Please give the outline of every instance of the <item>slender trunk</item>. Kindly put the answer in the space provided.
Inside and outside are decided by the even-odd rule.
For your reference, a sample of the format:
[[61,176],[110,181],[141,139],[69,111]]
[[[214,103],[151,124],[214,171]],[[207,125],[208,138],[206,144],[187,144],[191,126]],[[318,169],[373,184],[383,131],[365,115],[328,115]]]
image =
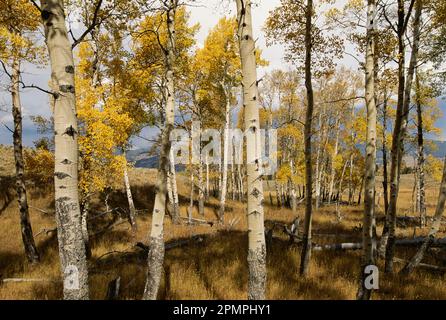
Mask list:
[[252,29],[252,23],[251,8],[252,4],[250,0],[236,0],[237,8],[238,33],[240,48],[240,53],[242,69],[242,73],[244,114],[246,134],[246,142],[247,158],[246,162],[247,170],[248,204],[247,212],[248,232],[248,265],[249,269],[248,298],[252,300],[259,300],[265,298],[266,276],[266,249],[264,227],[263,196],[263,186],[261,158],[261,146],[260,123],[258,104],[258,96],[255,45]]
[[443,170],[443,174],[442,178],[436,210],[434,216],[433,222],[428,235],[425,239],[422,245],[417,252],[401,271],[402,274],[408,274],[412,272],[414,268],[416,268],[422,260],[425,253],[435,239],[435,234],[439,231],[444,210],[445,206],[446,198],[446,158],[445,158]]
[[148,264],[147,277],[143,297],[144,300],[156,300],[159,288],[164,259],[164,230],[163,230],[166,207],[166,198],[169,167],[169,161],[171,145],[170,136],[174,123],[175,95],[174,71],[175,59],[175,16],[178,0],[170,0],[166,4],[168,37],[165,55],[166,80],[165,93],[166,100],[165,121],[162,136],[160,155],[160,161],[157,179],[157,184],[155,200],[152,217],[152,223],[150,237],[150,250],[148,256]]
[[[208,155],[206,155],[206,160],[205,158],[206,164],[206,184],[205,195],[206,199],[209,199],[210,193],[210,169],[208,159]],[[201,169],[202,171],[202,166]]]
[[417,156],[418,178],[418,194],[419,192],[418,201],[418,208],[420,216],[420,222],[422,228],[426,225],[426,215],[425,192],[425,181],[424,166],[425,162],[424,149],[423,122],[423,117],[421,101],[420,96],[420,87],[419,78],[417,75],[416,80],[416,91],[417,125],[417,141],[418,149]]
[[338,154],[339,136],[340,130],[339,125],[340,127],[340,119],[338,118],[335,125],[336,129],[336,132],[335,145],[331,159],[330,172],[330,179],[328,195],[328,202],[330,203],[332,199],[334,186],[335,174],[336,172],[334,168],[336,158]]
[[[198,184],[198,209],[200,217],[205,215],[204,210],[205,195],[207,197],[208,197],[209,191],[209,170],[208,157],[206,154],[206,190],[205,190],[203,174],[203,166],[201,156],[200,157],[198,172],[199,179]],[[200,153],[201,155],[201,150]]]
[[224,140],[223,153],[222,184],[220,200],[219,214],[219,218],[220,222],[224,221],[225,204],[226,200],[227,186],[227,177],[228,165],[229,147],[229,143],[230,109],[230,101],[229,90],[224,90],[228,92],[226,92],[226,102],[225,119]]
[[367,116],[366,151],[365,169],[364,178],[365,176],[364,199],[363,235],[362,246],[363,250],[360,277],[360,285],[358,290],[357,299],[364,300],[370,299],[371,295],[371,290],[366,285],[366,279],[368,275],[366,268],[375,264],[375,260],[376,242],[374,238],[374,231],[373,226],[375,211],[375,193],[376,161],[376,136],[377,118],[375,94],[375,45],[374,41],[376,8],[375,0],[368,0],[367,20],[366,55],[365,71],[366,75],[365,84],[365,89]]
[[378,248],[378,257],[385,257],[385,251],[389,234],[389,224],[388,226],[389,219],[388,214],[389,210],[388,187],[388,172],[387,165],[388,167],[387,154],[387,142],[386,138],[387,124],[387,105],[388,103],[387,92],[386,89],[384,93],[383,114],[383,126],[382,145],[383,167],[383,183],[384,205],[384,211],[386,219],[385,219],[381,237]]
[[64,280],[63,285],[64,299],[73,299],[80,300],[89,298],[88,273],[85,248],[82,236],[81,215],[79,203],[78,184],[78,134],[76,114],[75,80],[74,75],[74,62],[71,43],[69,41],[65,23],[64,4],[63,0],[41,0],[42,17],[45,33],[45,38],[50,60],[52,75],[52,85],[56,93],[53,97],[54,101],[55,162],[55,201],[57,232],[61,265]]
[[409,65],[407,80],[405,74],[405,45],[404,41],[405,31],[405,20],[406,16],[404,6],[405,0],[398,0],[398,46],[399,50],[398,61],[398,93],[397,112],[393,136],[392,147],[391,182],[391,190],[389,206],[389,236],[386,249],[385,266],[385,272],[389,273],[393,272],[393,262],[395,243],[395,238],[397,210],[397,202],[399,190],[399,184],[401,164],[404,151],[404,142],[408,119],[412,82],[418,58],[418,53],[420,33],[420,26],[423,0],[416,0],[416,10],[413,24],[414,26],[411,57]]
[[311,254],[311,244],[312,207],[312,141],[312,123],[314,103],[312,80],[312,72],[311,68],[312,60],[312,24],[313,4],[313,0],[307,0],[306,13],[305,49],[306,53],[305,62],[305,83],[307,95],[307,106],[304,132],[305,142],[305,183],[306,201],[303,236],[303,242],[301,255],[300,274],[305,276],[308,272],[308,268]]
[[320,202],[320,160],[322,141],[323,132],[322,127],[322,113],[320,113],[319,116],[318,124],[321,133],[320,140],[317,145],[316,159],[315,162],[315,175],[316,179],[315,184],[315,208],[316,212],[319,208]]
[[168,182],[172,192],[172,201],[173,213],[172,212],[173,219],[173,223],[176,224],[180,224],[179,201],[176,177],[175,161],[174,157],[173,150],[172,148],[170,151],[169,160],[170,158],[169,182]]
[[40,259],[34,239],[32,229],[29,213],[26,187],[24,173],[24,165],[22,139],[22,118],[20,92],[20,62],[18,58],[14,58],[12,69],[12,75],[11,79],[12,85],[11,90],[12,110],[14,122],[13,142],[14,146],[14,152],[16,175],[16,189],[17,193],[20,217],[21,233],[25,254],[29,262],[33,263],[37,263]]
[[[129,209],[129,220],[132,228],[132,232],[135,234],[137,230],[136,211],[134,203],[129,180],[127,162],[126,163],[124,167],[124,181]],[[124,150],[124,159],[126,156],[126,154]]]
[[[291,180],[290,179],[291,195],[291,206],[293,214],[296,214],[297,212],[297,194],[294,182]],[[292,159],[290,162],[291,170],[291,172],[294,177],[295,173],[294,163]]]
[[193,171],[194,169],[191,161],[191,165],[190,184],[190,202],[188,212],[188,219],[190,224],[192,222],[192,218],[194,203],[194,175]]

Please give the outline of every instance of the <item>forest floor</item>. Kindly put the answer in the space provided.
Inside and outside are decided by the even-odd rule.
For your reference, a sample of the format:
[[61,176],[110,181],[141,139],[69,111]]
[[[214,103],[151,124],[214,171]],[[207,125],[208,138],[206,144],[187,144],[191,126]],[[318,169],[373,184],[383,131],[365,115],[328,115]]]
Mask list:
[[[239,221],[231,227],[215,225],[173,225],[167,216],[165,222],[165,239],[170,243],[200,235],[182,246],[166,250],[165,270],[159,295],[159,299],[245,299],[247,290],[247,238],[245,213],[245,205],[235,201],[228,201],[226,221]],[[136,242],[146,243],[151,222],[150,214],[153,204],[156,170],[133,169],[130,174],[133,194],[138,212],[138,232],[134,237],[125,218],[122,224],[118,213],[103,215],[99,218],[92,220],[89,226],[92,240],[92,257],[89,262],[91,299],[102,299],[106,297],[108,283],[117,277],[121,279],[120,299],[141,299],[145,280],[146,253],[141,248],[134,246]],[[30,282],[0,282],[0,299],[58,299],[62,297],[56,232],[45,232],[55,228],[53,209],[54,203],[51,191],[33,189],[30,193],[30,212],[34,234],[41,256],[41,263],[34,265],[29,264],[24,257],[20,234],[19,218],[16,201],[10,201],[5,207],[2,203],[2,192],[0,189],[0,279],[11,278],[39,279],[46,281]],[[268,249],[267,260],[268,274],[267,299],[354,299],[356,294],[360,255],[360,251],[322,251],[313,253],[308,278],[299,277],[300,247],[290,243],[287,236],[278,227],[274,233],[274,240]],[[436,271],[418,269],[408,277],[380,273],[380,288],[374,295],[374,299],[446,299],[445,275]],[[335,205],[326,205],[314,213],[314,243],[321,244],[348,242],[360,242],[361,236],[362,206],[341,206],[342,221],[336,220]],[[269,229],[274,223],[291,223],[295,217],[290,209],[280,209],[269,204],[269,196],[266,194],[265,223]],[[399,215],[410,214],[412,187],[410,176],[404,176],[400,196]],[[185,176],[178,174],[181,213],[185,217],[189,199],[190,187]],[[423,262],[446,266],[446,252],[442,250],[428,255]],[[428,230],[411,227],[397,229],[397,237],[411,237],[426,234]],[[108,202],[111,207],[126,207],[126,199],[123,191],[113,193]],[[438,188],[431,184],[428,190],[428,214],[432,215],[435,208]],[[218,203],[217,199],[210,198],[206,205],[205,219],[214,221]],[[396,254],[398,258],[409,259],[416,249],[397,247]],[[96,212],[105,211],[103,199],[97,199],[93,208]],[[439,236],[445,237],[446,229],[443,225]],[[299,207],[298,214],[303,220],[303,207]],[[376,231],[381,234],[382,222]],[[396,263],[397,271],[404,265]],[[383,215],[379,206],[378,215]],[[194,217],[199,218],[198,214],[194,211]],[[383,268],[382,261],[378,265]]]

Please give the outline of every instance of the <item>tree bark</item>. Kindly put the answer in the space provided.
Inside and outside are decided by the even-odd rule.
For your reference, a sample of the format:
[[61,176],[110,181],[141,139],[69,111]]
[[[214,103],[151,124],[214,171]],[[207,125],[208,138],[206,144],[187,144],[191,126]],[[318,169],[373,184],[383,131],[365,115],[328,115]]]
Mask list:
[[388,224],[389,220],[388,213],[389,204],[388,193],[388,177],[387,145],[386,135],[387,127],[387,107],[388,103],[387,90],[384,91],[383,114],[383,126],[382,145],[383,167],[383,181],[384,207],[385,219],[381,237],[378,248],[378,257],[384,257],[389,233],[388,234],[389,228]]
[[62,272],[64,279],[63,291],[64,299],[89,299],[88,276],[85,247],[82,236],[81,216],[79,204],[78,183],[78,134],[76,114],[75,80],[74,75],[74,63],[71,44],[69,41],[65,23],[64,4],[63,0],[41,0],[41,12],[45,33],[45,37],[51,65],[53,90],[55,90],[54,99],[55,158],[55,200],[57,231]]
[[173,223],[177,225],[180,221],[179,202],[177,183],[176,178],[175,160],[172,148],[170,151],[170,162],[169,160],[170,165],[169,176],[168,174],[169,179],[168,184],[170,187],[172,193],[173,219]]
[[418,186],[418,203],[417,207],[419,211],[420,217],[420,224],[423,228],[426,224],[426,215],[425,192],[425,178],[424,167],[425,163],[424,148],[423,123],[423,115],[420,94],[420,87],[419,78],[417,75],[416,80],[416,93],[417,125],[417,142],[418,148],[417,152]]
[[157,183],[155,201],[153,210],[151,231],[150,238],[150,250],[148,256],[148,264],[147,277],[143,297],[144,300],[156,300],[159,288],[164,259],[164,232],[163,228],[166,209],[166,200],[168,176],[170,161],[169,161],[171,145],[170,136],[174,123],[175,95],[175,77],[174,73],[175,57],[175,15],[178,3],[178,0],[170,0],[164,4],[167,16],[167,31],[168,35],[167,44],[164,52],[166,75],[165,95],[166,99],[165,122],[162,134],[162,139],[160,155],[160,161],[157,179]]
[[264,226],[263,197],[263,186],[261,158],[261,146],[260,123],[258,103],[258,88],[256,64],[256,53],[255,43],[252,30],[252,23],[251,8],[252,4],[250,0],[236,0],[237,8],[238,33],[240,48],[240,53],[242,69],[242,77],[244,113],[247,149],[247,157],[246,161],[247,171],[248,203],[247,213],[248,231],[248,265],[249,269],[248,298],[252,300],[260,300],[265,298],[266,276],[266,248]]
[[375,45],[374,41],[376,9],[376,5],[375,0],[368,0],[367,17],[367,25],[365,71],[365,91],[367,115],[366,151],[364,199],[363,234],[363,251],[361,267],[360,285],[358,291],[357,300],[369,300],[371,296],[371,290],[365,287],[367,274],[365,272],[365,268],[371,265],[375,265],[375,259],[376,243],[374,237],[373,225],[375,212],[375,193],[376,159],[376,124],[377,118],[375,94]]
[[[391,182],[391,190],[389,206],[389,235],[386,249],[385,268],[385,272],[389,273],[393,272],[393,261],[395,242],[396,218],[397,202],[399,190],[399,184],[401,164],[404,151],[404,141],[407,127],[411,92],[413,78],[418,59],[418,55],[420,32],[420,25],[422,9],[422,0],[416,0],[416,10],[413,24],[414,26],[411,56],[408,71],[407,80],[405,76],[405,43],[404,39],[406,26],[405,21],[406,17],[404,5],[405,0],[398,0],[398,69],[398,92],[397,111],[393,136],[392,147]],[[406,14],[410,15],[410,11]]]
[[[124,168],[124,181],[129,209],[129,220],[132,228],[132,232],[135,234],[137,231],[136,211],[135,207],[131,190],[131,188],[128,173],[127,162],[126,160],[126,164]],[[125,150],[124,152],[124,158],[126,155]]]
[[220,222],[224,222],[225,205],[226,201],[227,185],[228,166],[229,146],[229,135],[230,121],[231,123],[230,116],[230,95],[229,97],[230,92],[224,88],[226,98],[225,119],[224,137],[223,148],[223,163],[222,182],[220,198],[219,217]]
[[312,216],[312,194],[313,192],[312,185],[312,122],[314,105],[314,101],[312,81],[312,72],[311,68],[312,60],[312,26],[313,0],[307,0],[306,11],[305,52],[306,50],[305,63],[305,83],[307,95],[307,106],[304,130],[305,146],[305,186],[306,200],[302,250],[301,255],[300,274],[305,276],[308,272],[308,268],[311,255],[312,238],[311,234]]
[[16,189],[19,207],[21,231],[25,254],[29,262],[33,263],[37,263],[40,259],[34,239],[29,213],[26,187],[24,173],[24,165],[22,139],[22,109],[20,95],[20,61],[18,57],[13,59],[11,82],[11,89],[12,111],[14,123],[13,141],[14,147],[14,154],[16,174]]
[[336,121],[335,130],[336,130],[335,139],[335,145],[332,156],[331,155],[330,175],[330,179],[328,197],[328,204],[332,201],[334,186],[335,175],[336,173],[334,166],[336,157],[337,157],[338,153],[339,140],[340,128],[340,115],[335,115],[338,117]]

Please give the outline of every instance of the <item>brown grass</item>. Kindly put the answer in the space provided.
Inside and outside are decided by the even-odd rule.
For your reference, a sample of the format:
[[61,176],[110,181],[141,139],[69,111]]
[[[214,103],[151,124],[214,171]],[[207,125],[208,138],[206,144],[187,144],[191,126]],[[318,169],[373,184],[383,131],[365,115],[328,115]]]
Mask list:
[[[160,292],[160,299],[245,299],[247,295],[247,238],[244,204],[229,200],[227,218],[240,217],[240,221],[231,231],[218,226],[174,226],[168,217],[165,222],[165,237],[167,242],[200,234],[208,234],[201,242],[195,242],[166,252],[165,272]],[[138,217],[139,229],[134,239],[127,223],[118,225],[110,231],[98,235],[92,238],[93,257],[90,262],[90,286],[92,299],[102,299],[106,296],[108,282],[117,277],[121,276],[121,299],[140,299],[144,287],[146,257],[143,251],[133,246],[136,241],[146,242],[151,221],[150,213],[153,205],[155,172],[151,170],[134,169],[130,174],[137,208],[141,210]],[[290,246],[286,237],[279,230],[274,234],[280,238],[275,240],[267,255],[268,273],[267,299],[354,299],[357,287],[356,281],[359,267],[360,251],[338,252],[314,252],[309,275],[305,280],[298,273],[300,250],[298,246]],[[29,265],[24,256],[21,242],[17,206],[14,200],[0,215],[0,278],[45,278],[56,282],[38,283],[0,283],[0,299],[60,299],[62,295],[56,238],[54,234],[41,233],[36,239],[41,255],[41,264]],[[380,288],[373,298],[380,299],[446,299],[445,275],[425,270],[418,270],[409,277],[381,274]],[[316,233],[348,234],[348,237],[315,237],[314,241],[321,244],[348,241],[360,241],[360,232],[357,227],[361,224],[362,206],[341,206],[344,219],[338,224],[333,206],[326,206],[314,214],[314,228]],[[32,208],[30,212],[35,235],[42,230],[54,228],[54,218],[52,214],[45,214]],[[292,211],[267,205],[265,212],[268,227],[274,222],[291,222],[294,218]],[[46,190],[30,194],[30,206],[52,212],[52,194]],[[186,178],[179,174],[179,187],[181,203],[181,215],[185,216],[188,203],[189,186]],[[405,178],[400,197],[399,210],[404,213],[411,205],[411,184]],[[428,213],[432,216],[436,201],[437,186],[431,185],[428,194]],[[218,201],[212,197],[206,207],[206,219],[215,220],[215,211]],[[113,194],[110,201],[111,205],[125,207],[125,194],[121,191]],[[94,233],[112,220],[110,216],[90,225],[90,231]],[[415,250],[398,248],[396,256],[408,259]],[[413,236],[413,228],[399,229],[398,237]],[[103,210],[103,198],[98,198],[94,206],[96,210]],[[438,264],[433,257],[427,257],[427,261]],[[425,234],[427,230],[417,230],[417,235]],[[441,237],[445,235],[446,228],[442,227]],[[298,215],[303,216],[302,208]],[[377,229],[379,235],[382,226]]]

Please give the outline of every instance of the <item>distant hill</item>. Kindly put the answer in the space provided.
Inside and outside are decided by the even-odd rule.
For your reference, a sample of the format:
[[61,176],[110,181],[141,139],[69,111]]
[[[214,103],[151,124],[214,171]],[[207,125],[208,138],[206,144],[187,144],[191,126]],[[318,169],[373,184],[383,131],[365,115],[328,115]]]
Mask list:
[[430,154],[438,158],[443,158],[446,154],[446,141],[438,141],[432,140],[433,143],[434,141],[435,147],[436,148],[426,148],[426,154]]

